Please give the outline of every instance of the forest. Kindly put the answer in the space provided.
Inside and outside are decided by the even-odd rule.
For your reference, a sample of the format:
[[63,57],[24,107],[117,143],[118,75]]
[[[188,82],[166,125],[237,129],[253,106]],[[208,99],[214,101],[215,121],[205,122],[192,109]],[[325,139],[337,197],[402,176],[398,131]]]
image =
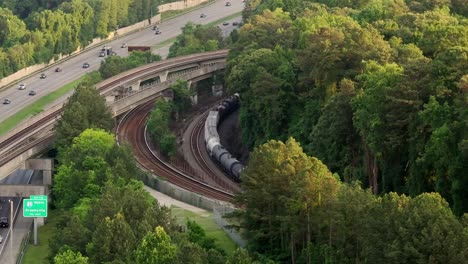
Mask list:
[[39,63],[46,63],[61,54],[65,55],[70,54],[79,48],[90,44],[93,38],[99,37],[104,38],[120,27],[124,27],[149,18],[157,14],[158,5],[172,1],[155,0],[31,0],[0,0],[0,41],[0,79],[24,68]]
[[358,0],[341,1],[327,0],[314,1],[290,0],[253,0],[247,2],[243,15],[245,25],[231,35],[232,40],[226,73],[226,83],[230,93],[241,93],[240,124],[243,142],[252,150],[248,165],[242,175],[242,192],[237,197],[238,211],[231,216],[239,221],[237,227],[247,236],[249,250],[269,259],[283,263],[464,263],[468,255],[468,114],[468,25],[466,1]]
[[226,75],[228,88],[231,93],[238,92],[243,96],[240,117],[243,141],[252,149],[272,139],[284,141],[291,137],[295,138],[309,156],[317,157],[344,182],[360,181],[363,188],[371,188],[374,194],[394,192],[413,196],[426,192],[438,192],[451,206],[457,216],[468,211],[468,126],[468,23],[466,6],[459,1],[404,1],[400,0],[356,1],[254,1],[249,1],[243,15],[246,23],[233,36]]

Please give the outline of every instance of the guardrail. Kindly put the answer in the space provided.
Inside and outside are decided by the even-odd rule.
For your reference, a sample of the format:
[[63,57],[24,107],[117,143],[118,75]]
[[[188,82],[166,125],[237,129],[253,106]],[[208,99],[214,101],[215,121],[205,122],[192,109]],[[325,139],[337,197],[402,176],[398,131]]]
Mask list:
[[19,253],[18,254],[16,264],[20,264],[23,262],[23,258],[27,249],[29,245],[30,238],[33,226],[33,223],[31,223],[29,229],[28,233],[26,235],[23,239],[21,245],[21,249]]

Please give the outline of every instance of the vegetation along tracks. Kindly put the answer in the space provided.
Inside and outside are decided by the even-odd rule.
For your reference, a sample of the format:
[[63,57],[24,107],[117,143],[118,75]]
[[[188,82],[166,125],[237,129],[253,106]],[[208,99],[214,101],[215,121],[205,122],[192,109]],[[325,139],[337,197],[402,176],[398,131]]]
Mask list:
[[147,170],[150,171],[176,185],[196,193],[204,195],[208,197],[224,201],[231,201],[233,197],[233,194],[211,186],[203,182],[199,181],[188,175],[179,171],[159,158],[149,146],[146,139],[146,128],[145,123],[152,107],[154,102],[148,102],[135,108],[126,115],[121,121],[117,131],[119,140],[127,142],[131,145],[138,163]]

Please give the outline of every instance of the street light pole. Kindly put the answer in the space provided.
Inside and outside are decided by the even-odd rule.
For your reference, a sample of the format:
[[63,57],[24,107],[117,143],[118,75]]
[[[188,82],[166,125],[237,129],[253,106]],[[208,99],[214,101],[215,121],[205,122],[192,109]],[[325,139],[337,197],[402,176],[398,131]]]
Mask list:
[[10,206],[10,252],[12,261],[14,259],[13,248],[13,226],[14,222],[13,215],[13,208],[14,204],[12,199],[9,200]]

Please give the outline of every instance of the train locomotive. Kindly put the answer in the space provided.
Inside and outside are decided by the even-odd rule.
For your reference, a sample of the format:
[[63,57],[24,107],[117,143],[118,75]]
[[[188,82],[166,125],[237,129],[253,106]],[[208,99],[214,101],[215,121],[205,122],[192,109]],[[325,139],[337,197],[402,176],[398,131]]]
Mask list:
[[239,107],[239,94],[236,93],[224,100],[211,111],[209,113],[205,123],[204,137],[205,139],[206,148],[211,157],[218,162],[227,173],[236,181],[240,181],[240,175],[244,167],[241,163],[226,150],[221,144],[217,128],[220,122],[227,116]]

